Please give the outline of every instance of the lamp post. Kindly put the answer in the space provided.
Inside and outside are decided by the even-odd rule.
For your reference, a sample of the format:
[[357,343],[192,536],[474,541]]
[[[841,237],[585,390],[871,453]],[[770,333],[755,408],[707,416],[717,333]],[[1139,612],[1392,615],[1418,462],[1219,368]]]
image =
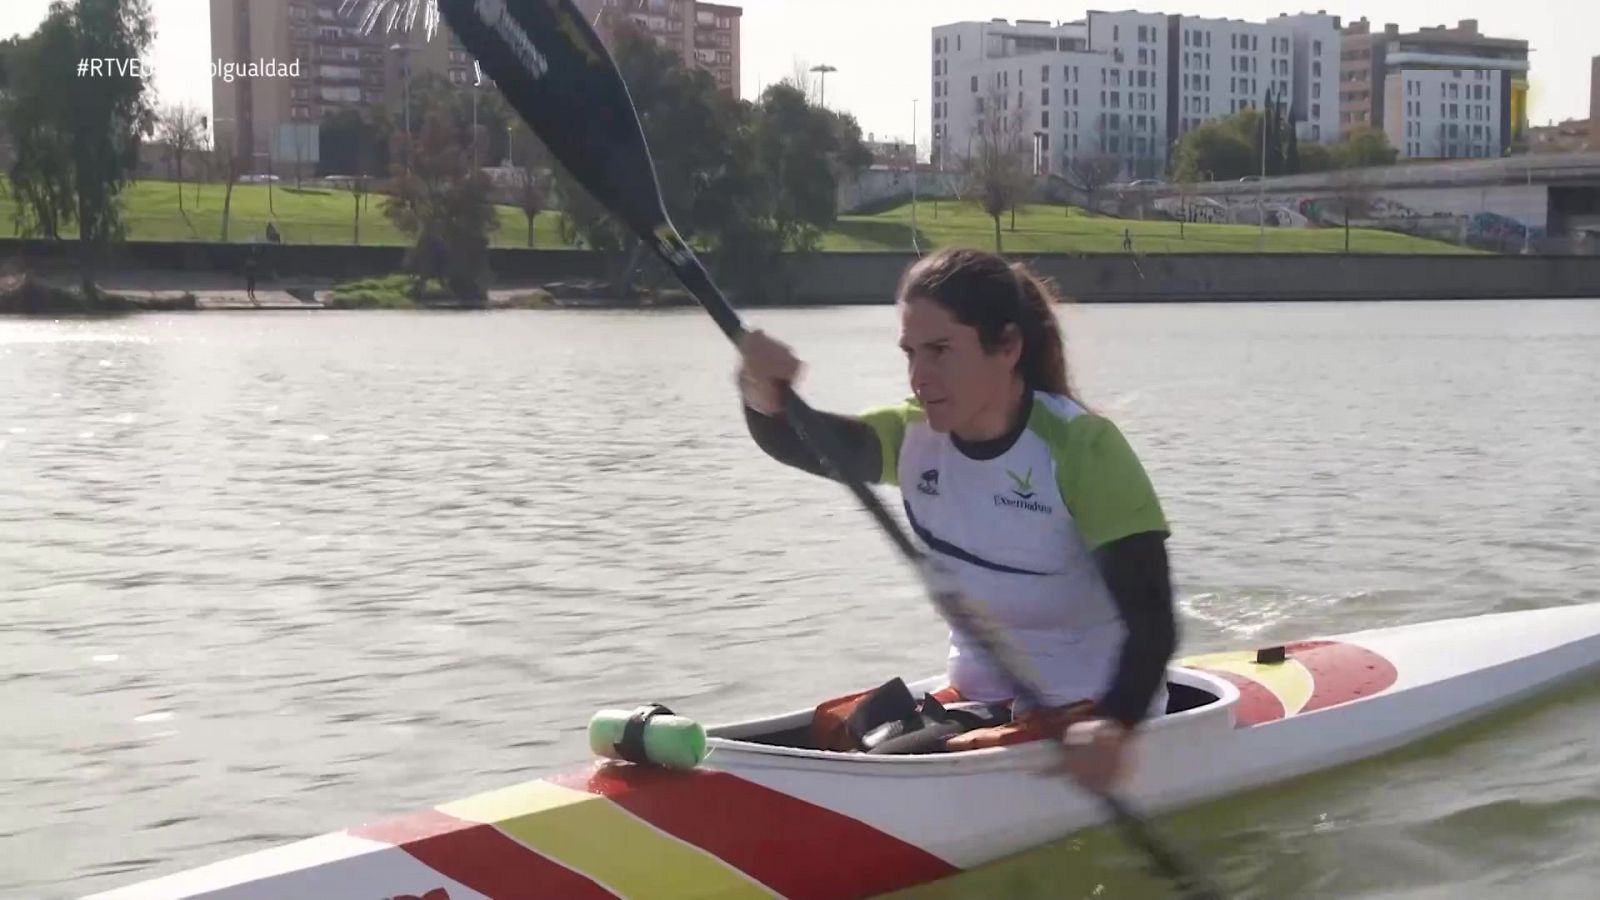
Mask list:
[[403,120],[404,124],[406,157],[405,161],[406,169],[410,171],[411,159],[411,145],[412,137],[409,92],[409,87],[411,72],[409,55],[412,48],[408,45],[397,43],[390,45],[389,50],[400,54],[403,68]]
[[1261,119],[1261,166],[1258,181],[1258,251],[1264,249],[1265,231],[1264,200],[1264,183],[1266,175],[1267,141],[1267,116],[1264,110]]
[[918,98],[913,98],[912,104],[913,108],[912,127],[910,144],[909,172],[911,181],[912,203],[912,213],[911,217],[914,243],[917,226],[917,208],[918,196],[917,181],[918,177],[917,164],[917,110]]
[[820,64],[808,70],[814,73],[820,73],[821,79],[820,105],[826,109],[825,89],[826,91],[826,76],[829,73],[838,71],[835,67],[827,64]]

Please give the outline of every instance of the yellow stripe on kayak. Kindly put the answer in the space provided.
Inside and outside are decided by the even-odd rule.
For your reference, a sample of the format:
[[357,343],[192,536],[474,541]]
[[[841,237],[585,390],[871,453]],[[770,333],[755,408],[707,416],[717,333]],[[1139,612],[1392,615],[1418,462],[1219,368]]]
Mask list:
[[439,807],[440,811],[457,818],[493,825],[501,832],[541,854],[591,878],[624,897],[704,895],[730,898],[772,898],[776,894],[715,856],[659,830],[601,796],[536,780]]
[[1313,677],[1304,665],[1291,657],[1282,663],[1257,664],[1254,651],[1238,651],[1204,655],[1180,660],[1179,664],[1187,667],[1223,671],[1251,679],[1269,690],[1283,704],[1286,716],[1293,715],[1303,708],[1313,694],[1315,685]]

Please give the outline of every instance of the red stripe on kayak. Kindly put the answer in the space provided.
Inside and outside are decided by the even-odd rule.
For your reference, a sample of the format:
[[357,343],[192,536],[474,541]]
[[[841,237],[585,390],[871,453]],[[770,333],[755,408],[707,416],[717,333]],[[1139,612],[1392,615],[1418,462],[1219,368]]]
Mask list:
[[847,816],[723,772],[673,772],[621,763],[550,779],[566,786],[602,795],[650,824],[707,851],[791,900],[871,896],[947,877],[960,870],[924,850]]
[[1248,727],[1282,719],[1285,715],[1285,708],[1282,701],[1267,687],[1247,677],[1228,671],[1205,669],[1209,674],[1225,679],[1237,687],[1241,697],[1235,708],[1236,728]]
[[488,825],[464,821],[435,810],[430,810],[349,830],[350,835],[393,844],[432,869],[487,896],[502,900],[561,897],[576,900],[614,900],[616,895],[578,873],[544,857]]
[[1396,667],[1385,658],[1365,648],[1349,643],[1326,641],[1309,641],[1286,645],[1286,652],[1304,666],[1313,675],[1314,693],[1300,712],[1304,713],[1339,705],[1379,693],[1394,685],[1399,677]]

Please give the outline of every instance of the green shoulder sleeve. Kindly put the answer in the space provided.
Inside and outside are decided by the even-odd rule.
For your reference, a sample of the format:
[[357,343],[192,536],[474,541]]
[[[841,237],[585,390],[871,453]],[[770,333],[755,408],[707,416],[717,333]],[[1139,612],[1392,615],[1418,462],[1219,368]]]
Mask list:
[[870,409],[860,415],[860,419],[873,429],[878,438],[882,465],[880,483],[898,486],[898,466],[901,447],[910,424],[921,420],[923,414],[919,404],[912,399],[900,404]]
[[1124,537],[1145,532],[1169,533],[1169,526],[1150,479],[1131,446],[1112,421],[1089,412],[1064,423],[1057,420],[1048,437],[1056,462],[1058,484],[1064,501],[1088,547],[1093,550]]

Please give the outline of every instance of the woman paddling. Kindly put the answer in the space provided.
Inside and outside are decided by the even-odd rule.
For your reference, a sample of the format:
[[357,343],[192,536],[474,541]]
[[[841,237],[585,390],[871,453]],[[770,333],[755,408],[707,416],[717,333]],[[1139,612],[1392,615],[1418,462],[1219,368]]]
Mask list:
[[[984,252],[951,248],[910,266],[896,294],[913,398],[854,417],[825,416],[847,454],[842,462],[859,480],[900,485],[908,519],[936,563],[993,616],[1041,675],[1049,709],[1014,708],[1010,724],[957,735],[946,746],[957,751],[1063,734],[1071,726],[1068,771],[1092,788],[1108,789],[1127,768],[1129,739],[1142,721],[1165,708],[1165,670],[1177,643],[1162,509],[1141,463],[1112,422],[1083,408],[1071,386],[1051,291],[1025,268]],[[758,445],[777,460],[818,475],[825,472],[782,418],[781,385],[795,382],[802,366],[787,346],[756,330],[741,343],[740,382],[749,429]],[[949,697],[994,703],[1012,701],[1012,689],[981,652],[953,632],[948,657]]]

